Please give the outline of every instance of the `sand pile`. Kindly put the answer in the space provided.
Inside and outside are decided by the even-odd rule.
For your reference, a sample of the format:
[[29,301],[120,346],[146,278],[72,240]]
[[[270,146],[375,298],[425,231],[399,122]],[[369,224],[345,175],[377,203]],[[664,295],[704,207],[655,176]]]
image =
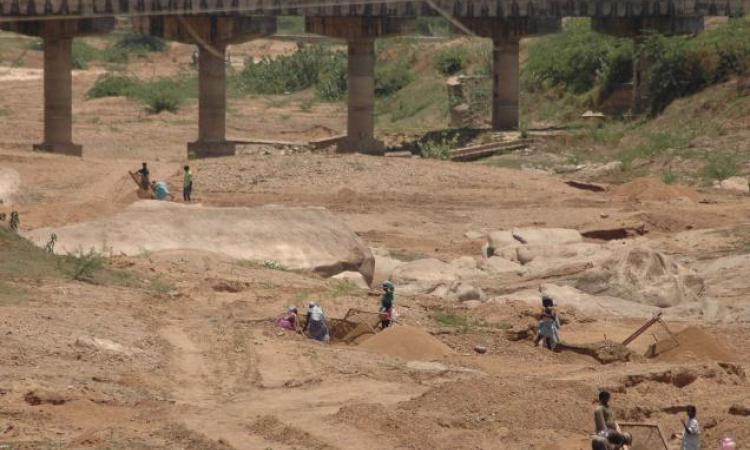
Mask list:
[[369,351],[408,360],[432,360],[441,358],[451,353],[453,351],[440,341],[422,329],[403,325],[399,325],[387,329],[364,341],[360,347]]
[[612,191],[614,196],[627,198],[633,201],[667,201],[685,199],[693,201],[697,201],[701,198],[697,192],[685,186],[675,185],[668,185],[659,179],[648,177],[639,178],[619,186]]
[[[678,347],[668,348],[663,352],[656,351],[655,359],[663,361],[686,361],[699,359],[703,360],[707,360],[725,361],[734,359],[731,351],[723,345],[719,339],[702,328],[691,326],[676,334],[676,338],[681,343]],[[668,337],[663,339],[668,342]]]

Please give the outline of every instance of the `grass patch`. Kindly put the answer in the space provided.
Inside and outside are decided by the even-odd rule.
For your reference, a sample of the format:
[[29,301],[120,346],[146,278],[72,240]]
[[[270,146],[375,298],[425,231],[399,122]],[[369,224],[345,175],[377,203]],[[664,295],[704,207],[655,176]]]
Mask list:
[[440,50],[435,56],[435,68],[442,74],[448,76],[456,74],[464,70],[465,69],[470,57],[468,49],[462,46],[451,46]]
[[363,290],[355,284],[350,281],[346,280],[328,280],[328,295],[333,298],[337,298],[347,296],[355,296],[361,294]]
[[272,260],[242,260],[237,263],[241,266],[248,268],[262,268],[274,270],[285,271],[289,271],[289,269],[282,265],[280,262]]
[[98,272],[104,267],[107,262],[107,258],[102,251],[92,248],[87,251],[80,249],[70,253],[65,257],[67,261],[66,270],[71,279],[78,281],[89,282],[93,282]]
[[192,75],[184,75],[173,78],[159,78],[152,80],[144,81],[128,76],[113,74],[105,74],[99,78],[87,93],[87,98],[96,98],[118,96],[123,96],[142,102],[148,112],[155,114],[164,111],[177,112],[185,100],[197,97],[197,78]]
[[429,140],[418,142],[417,145],[421,156],[427,158],[445,160],[449,159],[453,148],[457,147],[458,143],[458,139],[457,135],[444,132],[437,137]]
[[737,157],[733,155],[719,154],[709,157],[703,169],[703,177],[706,181],[721,180],[737,175],[739,171],[739,161]]

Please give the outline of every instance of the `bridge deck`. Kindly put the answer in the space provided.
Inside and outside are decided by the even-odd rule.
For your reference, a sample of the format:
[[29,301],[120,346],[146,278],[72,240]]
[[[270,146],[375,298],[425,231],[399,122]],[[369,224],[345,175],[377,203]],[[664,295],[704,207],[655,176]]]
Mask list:
[[[435,15],[436,11],[427,2],[415,1],[361,0],[126,0],[0,0],[0,20],[27,20],[42,17],[108,17],[119,15],[224,14],[340,16],[384,16],[408,18],[423,15]],[[455,17],[493,17],[508,18],[541,17],[657,17],[732,16],[740,16],[750,11],[750,0],[505,0],[435,0],[430,2]]]

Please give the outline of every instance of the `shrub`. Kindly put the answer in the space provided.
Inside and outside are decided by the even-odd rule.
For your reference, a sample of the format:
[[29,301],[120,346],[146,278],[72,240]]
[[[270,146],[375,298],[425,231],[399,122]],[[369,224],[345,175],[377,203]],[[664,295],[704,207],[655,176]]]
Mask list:
[[110,74],[104,74],[106,75],[100,76],[86,94],[88,98],[95,98],[121,96],[128,96],[132,91],[136,82],[131,78],[126,76]]
[[99,50],[80,39],[74,39],[72,45],[71,62],[74,69],[85,69],[88,67],[89,63],[99,58],[100,54],[100,50]]
[[153,35],[143,34],[130,31],[124,33],[118,37],[114,45],[114,47],[126,50],[126,51],[134,53],[157,52],[161,52],[167,49],[167,45],[165,41]]
[[438,139],[425,141],[417,143],[421,156],[427,158],[446,160],[450,158],[452,148],[456,146],[458,142],[458,138],[456,135],[449,137],[446,133],[442,133]]
[[92,247],[87,253],[80,249],[67,255],[69,263],[68,271],[71,278],[78,281],[92,282],[96,273],[103,267],[106,262],[106,257],[100,252]]
[[604,86],[617,82],[623,82],[631,79],[634,54],[633,46],[630,39],[621,39],[599,34],[591,30],[589,19],[572,20],[562,33],[554,34],[539,40],[529,47],[529,57],[523,72],[523,79],[527,87],[532,89],[546,84],[551,86],[562,85],[577,95],[591,90],[597,82]]
[[194,98],[197,94],[196,77],[181,76],[176,78],[161,78],[147,81],[143,81],[120,75],[105,74],[96,81],[94,85],[87,93],[88,98],[95,98],[113,96],[124,96],[141,101],[145,104],[148,112],[157,113],[164,111],[176,112],[186,98]]
[[334,101],[342,99],[346,96],[347,88],[347,56],[340,52],[335,52],[323,61],[319,70],[318,78],[316,86],[316,92],[319,97],[327,101]]
[[465,68],[469,58],[468,50],[462,47],[454,46],[445,48],[439,51],[436,57],[435,65],[437,70],[444,75],[453,75],[461,71]]
[[413,81],[414,77],[409,68],[408,63],[401,61],[390,63],[386,63],[378,65],[375,72],[375,95],[384,97],[392,94],[398,91]]
[[267,57],[257,63],[251,62],[247,64],[239,76],[240,91],[244,93],[259,94],[279,94],[298,91],[311,87],[317,82],[321,66],[324,61],[332,57],[333,51],[318,45],[314,46],[302,46],[295,53],[278,57],[274,59]]
[[739,170],[737,158],[731,155],[722,154],[708,157],[708,160],[703,170],[703,175],[706,180],[723,180],[737,174]]

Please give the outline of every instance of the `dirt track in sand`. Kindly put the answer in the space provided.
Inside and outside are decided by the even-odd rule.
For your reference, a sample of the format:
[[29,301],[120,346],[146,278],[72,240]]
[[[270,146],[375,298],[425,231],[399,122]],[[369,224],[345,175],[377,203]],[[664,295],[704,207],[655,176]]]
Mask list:
[[[20,300],[1,304],[0,389],[0,443],[13,442],[16,448],[39,448],[346,449],[398,448],[585,450],[596,388],[612,388],[621,419],[656,422],[669,432],[679,431],[680,408],[689,402],[699,405],[707,447],[727,431],[743,443],[749,439],[747,418],[726,414],[731,403],[746,403],[748,383],[732,365],[720,366],[711,355],[686,355],[685,361],[635,361],[604,366],[582,355],[549,353],[505,338],[503,326],[525,323],[529,317],[512,305],[486,305],[476,313],[457,311],[471,319],[495,319],[495,325],[447,328],[433,320],[434,311],[453,308],[453,304],[427,297],[396,298],[404,323],[430,331],[453,352],[437,364],[418,364],[344,345],[323,346],[277,330],[269,322],[288,305],[319,299],[331,317],[342,317],[348,308],[375,309],[377,298],[358,291],[347,291],[314,277],[241,265],[211,253],[173,251],[117,258],[115,263],[150,281],[139,287],[101,286],[63,280],[25,280],[31,288]],[[422,255],[446,259],[479,253],[481,242],[465,237],[467,231],[524,226],[560,226],[589,230],[642,223],[655,244],[688,261],[742,251],[741,230],[750,209],[746,197],[688,190],[653,191],[620,196],[572,189],[556,177],[468,164],[356,156],[280,155],[275,153],[193,162],[197,200],[211,206],[308,205],[328,207],[369,243],[407,260]],[[185,143],[193,139],[196,111],[191,105],[178,115],[145,116],[138,105],[119,99],[85,102],[82,95],[96,76],[84,73],[74,78],[76,137],[90,151],[83,160],[28,152],[28,145],[41,135],[41,84],[31,79],[0,83],[0,92],[10,113],[0,125],[0,165],[20,172],[23,188],[17,204],[24,229],[70,224],[114,215],[137,199],[127,173],[148,158],[155,176],[178,185]],[[280,120],[297,107],[234,101],[230,131],[273,137],[323,128],[343,130],[342,108],[317,104],[310,113],[295,113],[294,120]],[[641,324],[636,320],[566,315],[572,319],[563,329],[565,339],[575,343],[624,338]],[[750,341],[745,328],[708,327],[741,366],[750,362]],[[31,405],[24,399],[29,391],[51,392],[64,403]],[[84,346],[82,338],[108,339],[129,351],[123,353]],[[690,384],[678,388],[665,373],[693,371]],[[175,71],[190,58],[184,51],[158,70]],[[632,345],[640,354],[648,348],[649,336]],[[133,69],[143,74],[157,70],[145,63]],[[476,344],[489,348],[486,356],[473,353]],[[677,333],[690,324],[672,323]],[[229,282],[238,289],[221,290]]]

